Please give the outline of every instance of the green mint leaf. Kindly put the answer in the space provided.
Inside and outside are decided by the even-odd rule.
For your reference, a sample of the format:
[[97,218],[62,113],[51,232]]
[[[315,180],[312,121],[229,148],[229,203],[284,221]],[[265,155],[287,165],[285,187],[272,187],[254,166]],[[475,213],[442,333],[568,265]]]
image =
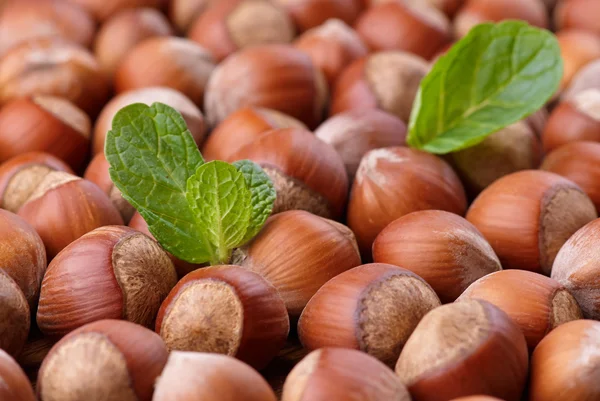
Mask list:
[[247,187],[250,191],[251,195],[251,212],[249,225],[243,240],[237,246],[241,245],[254,237],[262,228],[267,218],[271,215],[276,197],[276,190],[271,180],[261,167],[255,163],[249,160],[242,160],[232,163],[244,176]]
[[230,257],[232,249],[239,245],[244,238],[250,221],[251,201],[251,193],[247,186],[244,175],[232,165],[221,161],[213,161],[200,166],[187,182],[187,200],[190,207],[195,213],[198,224],[206,229],[206,235],[213,248],[216,255],[210,260],[211,264],[227,263]]
[[150,231],[164,248],[179,258],[194,263],[202,263],[214,258],[213,252],[205,239],[204,229],[198,225],[192,209],[187,202],[186,193],[188,179],[204,161],[181,115],[175,110],[163,104],[156,103],[151,106],[140,104],[129,105],[118,112],[113,120],[112,129],[106,136],[105,153],[110,166],[111,179],[126,199],[137,209],[148,224]]
[[474,28],[445,55],[441,57],[421,83],[413,108],[409,124],[408,145],[433,153],[442,154],[470,147],[479,143],[487,136],[526,117],[541,108],[556,91],[563,73],[563,64],[557,40],[551,32],[530,26],[521,21],[508,21],[496,24],[486,23]]

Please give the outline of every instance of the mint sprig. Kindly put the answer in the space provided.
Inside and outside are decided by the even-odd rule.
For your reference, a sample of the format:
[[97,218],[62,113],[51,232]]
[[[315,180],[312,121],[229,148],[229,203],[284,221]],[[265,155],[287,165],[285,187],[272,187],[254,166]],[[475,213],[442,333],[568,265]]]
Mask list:
[[407,141],[410,146],[432,153],[443,154],[474,146],[482,141],[489,135],[528,116],[541,108],[557,91],[563,72],[563,63],[557,39],[551,32],[533,27],[522,21],[508,21],[495,24],[487,23],[476,26],[445,55],[438,60],[430,72],[422,81],[412,110]]
[[180,259],[193,263],[204,263],[219,264],[228,262],[233,249],[252,239],[260,230],[271,213],[276,195],[273,183],[259,166],[248,160],[239,161],[233,164],[220,161],[205,163],[181,115],[169,106],[159,103],[150,106],[139,104],[130,105],[120,110],[113,119],[112,130],[107,133],[105,148],[111,179],[124,196],[139,212],[148,224],[149,230],[164,248]]

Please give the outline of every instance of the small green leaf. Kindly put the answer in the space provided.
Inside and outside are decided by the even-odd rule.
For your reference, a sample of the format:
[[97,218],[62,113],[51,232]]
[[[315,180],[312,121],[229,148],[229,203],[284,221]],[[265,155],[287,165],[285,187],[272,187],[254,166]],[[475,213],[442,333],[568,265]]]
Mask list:
[[134,104],[121,109],[113,119],[112,130],[106,135],[105,154],[110,166],[110,175],[113,182],[127,200],[137,209],[148,224],[148,228],[165,249],[181,259],[194,263],[201,263],[214,258],[212,250],[208,245],[202,227],[197,224],[194,214],[186,199],[187,180],[204,161],[181,115],[171,107],[158,103],[149,106],[142,104]]
[[251,193],[251,212],[249,225],[244,238],[238,246],[252,239],[262,228],[267,218],[271,215],[276,197],[276,190],[271,180],[261,167],[255,163],[249,160],[242,160],[232,163],[244,176],[247,187]]
[[473,146],[479,143],[487,136],[526,117],[541,108],[557,90],[563,73],[563,64],[558,43],[555,36],[550,32],[519,21],[508,21],[497,24],[486,23],[475,27],[444,56],[440,58],[430,72],[422,81],[413,108],[409,124],[408,145],[433,153],[443,154]]
[[247,187],[244,175],[230,164],[220,161],[213,161],[200,166],[187,182],[187,199],[188,203],[196,215],[197,224],[205,228],[207,237],[217,256],[211,259],[211,264],[227,263],[230,257],[232,249],[242,242],[245,236],[250,221],[251,201],[251,192]]

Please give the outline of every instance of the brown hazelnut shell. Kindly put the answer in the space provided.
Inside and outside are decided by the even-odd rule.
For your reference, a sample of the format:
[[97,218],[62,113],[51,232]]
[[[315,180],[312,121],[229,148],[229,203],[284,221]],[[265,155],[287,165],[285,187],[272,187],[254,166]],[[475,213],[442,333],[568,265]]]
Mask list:
[[217,4],[220,0],[171,0],[170,3],[168,13],[170,19],[176,28],[182,33],[186,33],[201,14],[209,7],[213,4]]
[[289,319],[285,305],[274,287],[259,275],[251,271],[237,266],[224,265],[208,267],[191,272],[179,281],[161,305],[156,321],[156,330],[161,336],[170,350],[218,353],[236,357],[257,369],[263,369],[284,346],[290,329]]
[[363,8],[362,0],[297,0],[293,1],[283,0],[274,0],[274,3],[278,4],[286,9],[290,14],[299,30],[303,32],[311,28],[321,25],[331,19],[339,19],[351,26],[360,14]]
[[561,90],[567,87],[577,72],[588,63],[596,59],[600,58],[600,37],[594,33],[583,30],[575,29],[570,29],[557,32],[556,36],[560,46],[562,57],[564,61],[564,70],[563,77],[561,81]]
[[560,29],[566,29],[573,28],[585,30],[600,36],[600,27],[597,22],[600,17],[600,4],[593,0],[566,0],[560,2],[557,6],[554,13],[554,19],[556,27]]
[[71,2],[79,5],[89,11],[98,21],[103,22],[119,12],[125,9],[144,7],[150,7],[154,8],[165,9],[168,2],[168,0],[68,0]]
[[0,380],[3,384],[0,388],[0,399],[15,401],[37,401],[31,385],[27,377],[17,362],[10,356],[4,350],[0,349]]
[[418,323],[427,312],[440,305],[439,299],[431,287],[421,278],[409,271],[393,265],[374,263],[359,266],[337,275],[321,287],[311,299],[303,310],[298,323],[298,335],[304,347],[309,350],[327,347],[339,347],[359,350],[367,353],[393,368],[403,346]]
[[296,210],[279,213],[270,217],[261,231],[251,242],[234,252],[233,263],[249,269],[261,275],[275,287],[284,301],[291,317],[298,317],[307,303],[320,287],[333,277],[361,263],[360,257],[353,233],[346,227],[339,223],[322,218],[305,211]]
[[[14,357],[20,353],[24,346],[28,336],[30,328],[30,310],[28,304],[27,299],[15,281],[4,270],[0,269],[0,349],[5,351]],[[1,391],[2,386],[0,386],[0,395]]]
[[50,401],[59,400],[66,401],[111,399],[123,401],[151,401],[154,385],[167,361],[168,352],[159,336],[150,330],[138,325],[126,321],[112,320],[101,320],[82,327],[66,336],[53,347],[41,366],[38,378],[37,391],[40,401]]
[[505,269],[522,269],[549,275],[556,255],[568,238],[580,228],[597,217],[596,209],[588,196],[574,183],[556,174],[535,170],[527,170],[507,175],[494,182],[479,195],[471,205],[466,216],[467,220],[477,227],[494,249]]
[[563,101],[571,100],[577,96],[581,92],[593,89],[600,90],[600,59],[595,59],[597,60],[591,61],[584,66],[580,68],[578,72],[573,77],[570,82],[570,84],[563,92],[560,98]]

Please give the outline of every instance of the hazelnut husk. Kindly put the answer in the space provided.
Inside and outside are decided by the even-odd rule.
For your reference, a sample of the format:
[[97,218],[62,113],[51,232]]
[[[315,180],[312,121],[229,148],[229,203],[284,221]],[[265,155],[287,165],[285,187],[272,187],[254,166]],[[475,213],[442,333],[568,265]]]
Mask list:
[[0,349],[0,381],[3,385],[0,388],[0,399],[14,401],[37,401],[31,385],[27,377],[17,362],[8,354],[4,350]]

